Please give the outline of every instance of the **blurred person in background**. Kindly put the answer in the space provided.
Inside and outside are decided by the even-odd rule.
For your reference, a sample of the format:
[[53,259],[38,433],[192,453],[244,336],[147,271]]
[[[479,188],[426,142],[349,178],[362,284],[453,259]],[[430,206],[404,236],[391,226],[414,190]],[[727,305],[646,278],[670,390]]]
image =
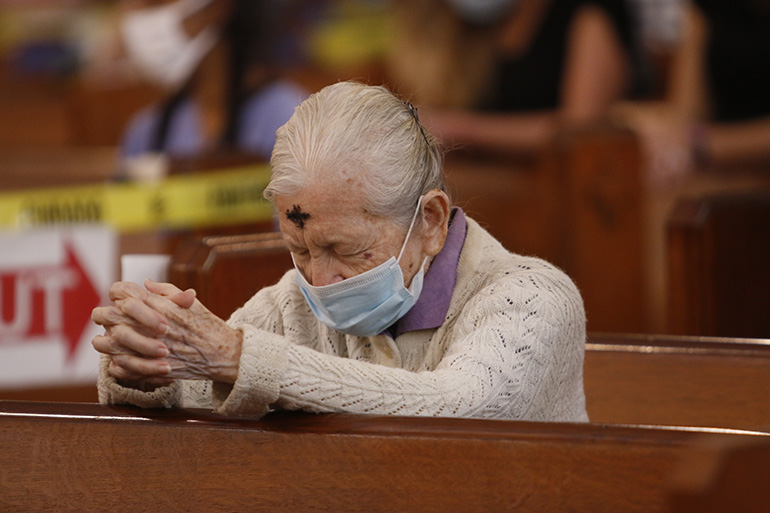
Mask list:
[[276,43],[282,24],[283,3],[275,1],[231,0],[123,0],[121,33],[127,54],[145,78],[163,89],[166,94],[164,101],[140,111],[130,122],[122,142],[122,156],[127,163],[146,154],[164,154],[174,157],[188,157],[220,151],[242,153],[268,160],[274,143],[276,130],[290,118],[295,107],[308,96],[298,85],[278,77],[276,70]]
[[[643,62],[636,35],[636,28],[631,7],[621,0],[444,0],[464,26],[470,40],[476,46],[480,32],[493,35],[489,42],[492,46],[489,71],[485,74],[484,85],[477,84],[478,92],[467,105],[438,105],[453,108],[427,109],[421,114],[427,126],[449,145],[472,146],[488,149],[528,153],[540,149],[559,128],[567,124],[589,122],[601,119],[616,101],[639,94],[644,90]],[[438,77],[445,82],[466,80],[463,70],[455,67],[452,76]],[[487,58],[481,51],[477,57],[466,56],[470,63],[483,61]],[[405,79],[402,85],[406,89],[420,91]],[[417,30],[419,23],[398,15]],[[396,82],[401,77],[396,63]],[[472,73],[485,73],[477,67]],[[426,16],[422,23],[431,23]]]
[[641,137],[648,161],[648,182],[653,187],[664,187],[681,181],[698,170],[756,168],[770,164],[770,43],[770,0],[738,0],[729,3],[716,0],[696,0],[684,6],[681,41],[672,59],[668,90],[663,102],[622,105],[615,110],[616,115],[636,129]]

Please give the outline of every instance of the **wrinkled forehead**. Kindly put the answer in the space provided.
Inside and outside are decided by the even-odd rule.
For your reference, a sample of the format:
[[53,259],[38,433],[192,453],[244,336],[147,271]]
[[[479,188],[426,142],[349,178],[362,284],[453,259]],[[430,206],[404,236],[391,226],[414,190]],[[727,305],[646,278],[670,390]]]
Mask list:
[[294,193],[282,194],[276,194],[274,200],[275,206],[282,221],[288,221],[301,228],[312,219],[326,218],[332,215],[343,213],[348,216],[361,216],[364,212],[361,189],[355,181],[339,176],[332,180],[312,180]]

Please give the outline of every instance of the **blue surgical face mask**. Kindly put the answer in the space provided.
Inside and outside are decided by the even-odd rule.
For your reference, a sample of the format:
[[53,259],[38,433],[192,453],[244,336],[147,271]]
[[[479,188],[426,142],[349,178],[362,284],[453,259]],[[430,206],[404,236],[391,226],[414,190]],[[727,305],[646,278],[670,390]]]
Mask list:
[[422,290],[426,257],[423,261],[409,288],[405,287],[402,271],[399,262],[408,241],[420,209],[421,197],[402,247],[397,258],[393,257],[373,269],[336,283],[324,286],[313,286],[307,282],[301,271],[297,269],[296,280],[304,296],[315,316],[325,325],[347,334],[359,336],[372,336],[381,333],[405,314],[416,302]]

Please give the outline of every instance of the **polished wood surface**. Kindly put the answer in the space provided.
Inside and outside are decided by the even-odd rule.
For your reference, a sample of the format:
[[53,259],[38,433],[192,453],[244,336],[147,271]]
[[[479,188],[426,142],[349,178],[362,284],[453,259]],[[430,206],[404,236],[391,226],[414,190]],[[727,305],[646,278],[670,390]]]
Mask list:
[[718,513],[729,512],[752,513],[766,513],[770,504],[770,442],[766,439],[758,439],[746,442],[737,442],[720,446],[703,444],[703,450],[687,455],[674,473],[670,503],[672,511],[679,513]]
[[91,384],[48,386],[21,387],[6,389],[0,389],[0,400],[17,401],[53,402],[70,403],[93,403],[98,402],[96,383],[89,383]]
[[282,412],[270,414],[261,420],[228,418],[197,410],[145,410],[88,405],[0,402],[0,451],[4,463],[0,468],[0,511],[72,511],[368,511],[515,511],[642,512],[668,511],[670,477],[684,456],[698,450],[704,439],[713,444],[746,443],[763,435],[712,431],[462,419],[393,417],[340,414],[318,415]]
[[672,336],[592,334],[587,343],[584,371],[584,382],[589,416],[593,422],[620,424],[649,424],[691,426],[705,426],[770,431],[770,410],[767,406],[767,392],[770,388],[770,340]]

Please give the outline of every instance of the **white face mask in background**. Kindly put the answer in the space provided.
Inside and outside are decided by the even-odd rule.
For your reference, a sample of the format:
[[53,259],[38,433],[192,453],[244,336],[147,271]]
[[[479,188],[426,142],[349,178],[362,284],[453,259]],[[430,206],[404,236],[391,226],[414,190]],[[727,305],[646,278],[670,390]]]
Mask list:
[[191,39],[184,30],[183,23],[186,18],[210,4],[214,0],[179,0],[171,4],[135,10],[127,13],[122,23],[122,35],[130,58],[148,79],[168,89],[176,89],[185,83],[195,70],[200,62],[216,43],[217,33],[213,27],[206,28]]

